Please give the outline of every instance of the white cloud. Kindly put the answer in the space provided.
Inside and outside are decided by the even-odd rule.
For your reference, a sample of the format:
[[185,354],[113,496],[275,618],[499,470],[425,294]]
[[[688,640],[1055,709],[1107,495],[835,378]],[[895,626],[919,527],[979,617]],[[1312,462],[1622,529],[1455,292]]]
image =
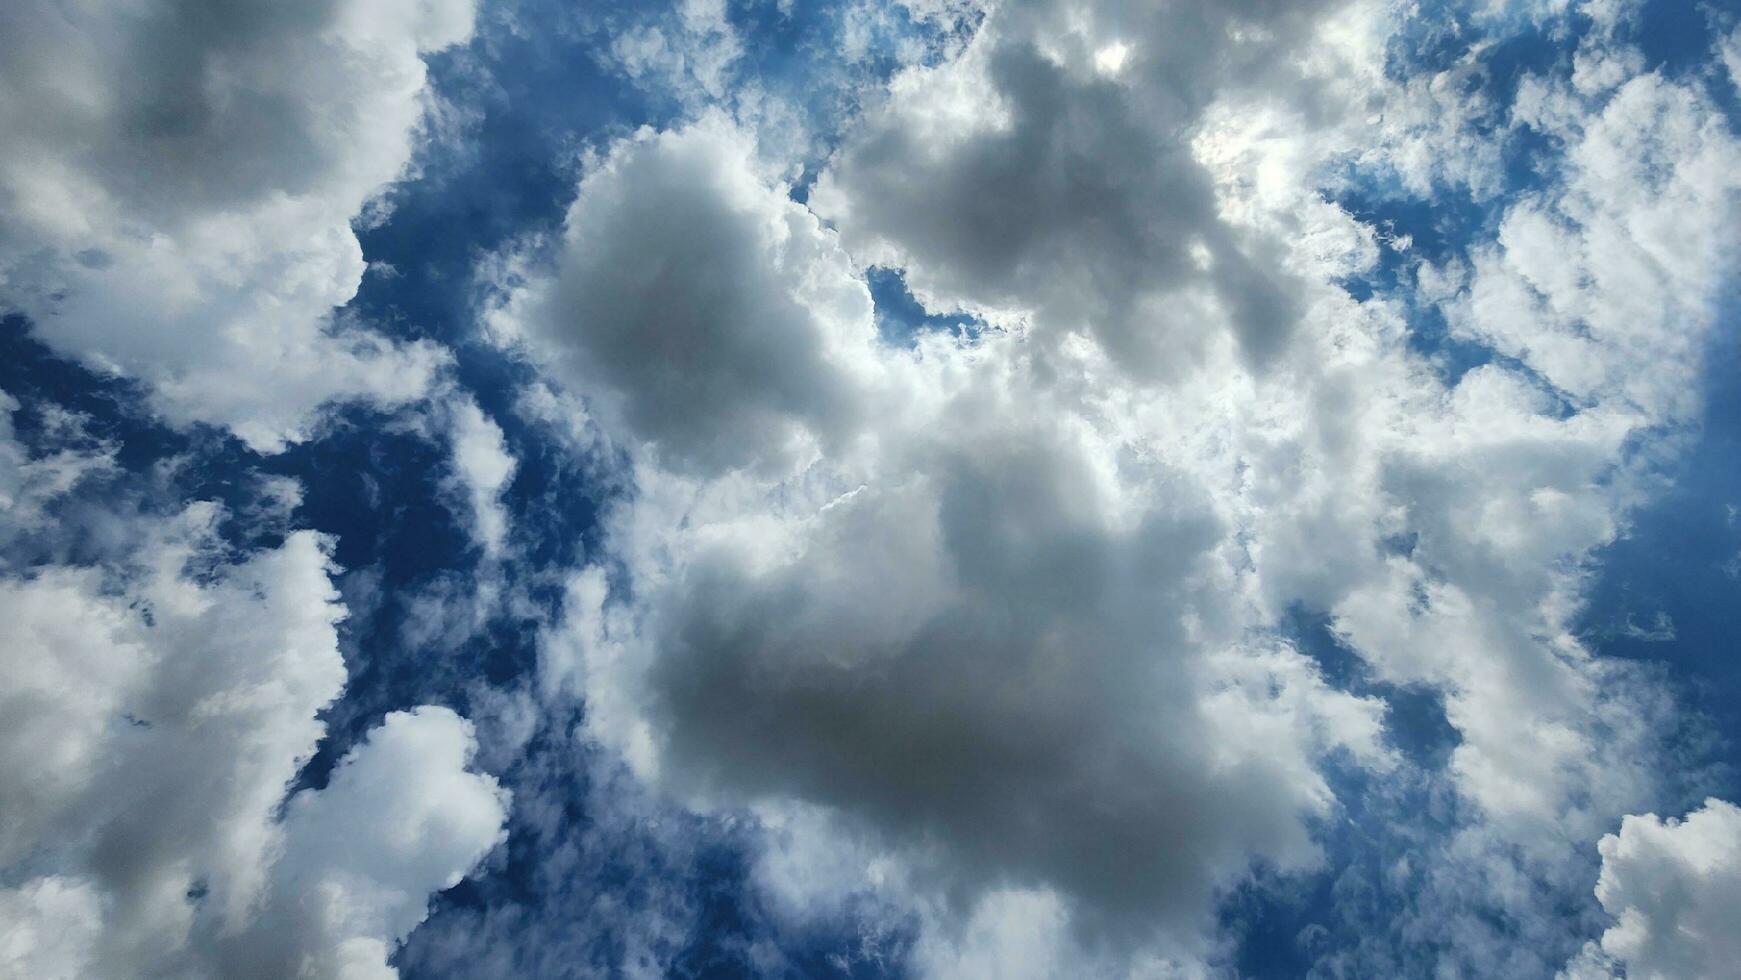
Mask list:
[[1729,218],[1736,200],[1741,149],[1719,110],[1698,89],[1651,74],[1638,74],[1592,98],[1564,97],[1580,109],[1576,123],[1545,122],[1548,133],[1572,142],[1564,183],[1547,193],[1526,195],[1507,207],[1496,247],[1476,253],[1466,301],[1453,305],[1454,328],[1526,363],[1581,407],[1598,402],[1648,421],[1688,418],[1697,407],[1700,392],[1685,381],[1696,374],[1712,319],[1710,306],[1738,244]]
[[502,499],[518,464],[509,452],[501,428],[469,399],[455,399],[448,407],[453,477],[466,501],[472,537],[487,559],[499,559],[503,556],[508,530],[508,514]]
[[1729,35],[1720,42],[1718,47],[1719,55],[1728,73],[1731,83],[1737,90],[1741,92],[1741,26],[1737,26]]
[[679,0],[671,11],[662,11],[631,27],[613,29],[608,54],[610,63],[632,78],[665,95],[675,95],[693,106],[727,97],[733,66],[743,56],[744,42],[727,19],[725,0]]
[[325,790],[301,793],[290,800],[283,823],[284,843],[261,914],[244,935],[218,940],[224,974],[242,976],[395,977],[385,961],[393,946],[425,918],[429,894],[456,885],[503,836],[508,797],[492,777],[466,771],[476,746],[471,724],[445,708],[426,707],[393,713],[339,764]]
[[1734,911],[1741,906],[1741,809],[1726,801],[1711,799],[1684,818],[1663,820],[1653,814],[1624,817],[1618,834],[1601,839],[1602,871],[1595,892],[1604,909],[1618,921],[1601,936],[1600,947],[1587,948],[1562,976],[1582,980],[1621,975],[1637,980],[1727,976],[1741,960],[1741,937],[1734,928]]
[[[33,457],[17,440],[14,417],[21,407],[17,399],[0,390],[0,544],[8,544],[19,535],[43,529],[50,524],[45,508],[85,479],[113,468],[115,447],[88,438],[83,431],[83,419],[55,408],[44,409],[52,440],[59,447],[50,454]],[[0,569],[11,562],[0,555]]]
[[312,6],[85,2],[12,4],[0,18],[0,125],[7,133],[0,169],[0,303],[31,316],[37,337],[89,364],[146,380],[157,408],[177,424],[198,420],[228,426],[256,449],[271,451],[308,435],[314,410],[329,400],[357,397],[390,404],[419,396],[448,355],[430,343],[396,344],[332,316],[355,293],[365,267],[350,221],[411,159],[425,92],[423,54],[465,41],[471,33],[471,0],[401,1]]
[[[50,565],[0,579],[0,650],[9,684],[0,697],[0,862],[16,885],[0,894],[10,925],[0,944],[0,973],[10,976],[169,973],[191,976],[225,973],[219,959],[282,956],[299,960],[362,955],[379,975],[388,946],[421,918],[429,893],[453,884],[499,837],[505,803],[489,778],[465,772],[471,740],[469,726],[441,708],[392,717],[341,765],[327,789],[293,798],[283,823],[275,816],[289,784],[324,732],[317,713],[344,688],[345,668],[334,627],[345,613],[331,582],[326,540],[306,531],[289,534],[279,546],[235,560],[218,545],[216,506],[196,503],[172,519],[135,518],[131,543],[96,566]],[[252,975],[294,975],[293,968]]]
[[32,880],[17,888],[0,889],[0,965],[9,977],[51,980],[73,980],[90,975],[90,964],[98,942],[102,900],[96,889],[81,880],[51,876]]

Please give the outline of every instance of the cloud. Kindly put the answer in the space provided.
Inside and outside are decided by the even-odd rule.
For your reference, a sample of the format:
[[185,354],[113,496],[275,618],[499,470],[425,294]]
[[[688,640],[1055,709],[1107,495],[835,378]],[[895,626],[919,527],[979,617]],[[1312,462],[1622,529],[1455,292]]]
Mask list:
[[1720,799],[1707,799],[1704,806],[1681,819],[1662,820],[1654,814],[1624,817],[1618,834],[1606,835],[1599,844],[1603,867],[1595,892],[1604,909],[1618,921],[1601,936],[1600,948],[1587,948],[1562,976],[1579,979],[1622,975],[1639,980],[1722,976],[1741,958],[1741,941],[1733,927],[1733,911],[1741,902],[1741,808]]
[[[1451,841],[1419,856],[1420,902],[1383,925],[1408,944],[1418,914],[1485,936],[1481,915],[1502,907],[1559,963],[1581,926],[1556,912],[1587,888],[1581,843],[1665,791],[1672,713],[1650,679],[1597,658],[1571,632],[1592,554],[1615,537],[1699,404],[1697,380],[1733,240],[1737,140],[1700,87],[1647,72],[1630,48],[1597,30],[1583,44],[1581,81],[1526,80],[1510,104],[1461,83],[1485,70],[1479,41],[1453,66],[1393,78],[1386,8],[1348,3],[1267,15],[1240,6],[1168,7],[1162,20],[1039,4],[998,8],[958,58],[906,71],[848,135],[801,208],[748,134],[716,113],[612,145],[588,170],[551,267],[523,269],[496,326],[538,356],[630,459],[635,489],[604,519],[609,559],[574,578],[565,623],[544,645],[547,681],[585,694],[589,729],[653,783],[701,807],[749,805],[773,824],[811,812],[854,858],[804,873],[770,853],[775,891],[880,892],[926,912],[923,960],[944,973],[1009,956],[1118,973],[1144,963],[1194,968],[1216,955],[1209,909],[1257,864],[1299,871],[1318,861],[1314,831],[1339,813],[1325,772],[1333,758],[1379,772],[1396,766],[1379,701],[1338,690],[1285,636],[1290,609],[1318,611],[1376,681],[1435,693],[1455,736],[1444,771],[1415,773],[1454,813]],[[1457,248],[1425,258],[1325,198],[1334,183],[1376,194],[1471,196],[1492,219]],[[993,326],[971,339],[921,331],[910,350],[877,345],[858,270],[896,265],[931,311],[969,310]],[[1504,143],[1527,128],[1551,136],[1535,186],[1510,188]],[[1417,333],[1423,308],[1485,354],[1455,371]],[[1520,963],[1499,947],[1468,952],[1468,963]],[[1358,299],[1347,280],[1397,281]],[[1005,915],[1054,927],[1002,930]],[[1045,955],[1006,948],[1045,936]]]
[[[747,144],[708,119],[694,128],[620,144],[584,183],[570,220],[569,251],[507,311],[514,336],[569,356],[575,380],[601,379],[602,425],[634,449],[639,495],[608,521],[614,552],[635,584],[632,600],[614,600],[599,569],[576,580],[569,632],[550,641],[547,671],[579,670],[591,728],[666,787],[706,804],[808,800],[924,873],[921,889],[966,888],[969,902],[1007,886],[1056,890],[1084,928],[1147,942],[1156,930],[1193,952],[1213,895],[1259,857],[1294,868],[1317,860],[1305,823],[1334,809],[1316,761],[1337,750],[1382,767],[1378,704],[1332,690],[1309,660],[1276,637],[1249,634],[1228,525],[1195,478],[1133,445],[1124,416],[1083,413],[1076,388],[1059,393],[1015,339],[967,348],[933,335],[912,351],[877,348],[863,285],[817,220],[728,156],[713,165],[730,183],[684,168],[680,193],[659,176],[699,145],[748,157]],[[790,399],[777,414],[765,406],[787,377],[807,374],[862,390],[869,409],[844,412],[830,399]],[[781,228],[782,249],[698,230],[696,218],[729,210],[735,228]],[[695,301],[682,282],[709,282],[721,267],[769,289],[717,291]],[[826,317],[784,305],[766,315],[767,294],[841,297]],[[665,270],[662,288],[614,286],[598,268]],[[755,365],[762,387],[738,383],[739,364]],[[814,436],[794,453],[789,432]]]
[[681,0],[670,8],[650,15],[641,10],[634,24],[616,24],[607,32],[610,38],[606,62],[655,92],[694,104],[727,97],[733,66],[744,54],[744,40],[729,21],[724,0]]
[[267,3],[18,4],[0,16],[0,125],[9,133],[0,163],[0,304],[31,317],[37,337],[88,364],[148,381],[155,407],[177,425],[200,420],[226,426],[258,450],[273,451],[307,436],[315,409],[329,400],[356,398],[391,404],[420,396],[447,355],[429,343],[398,344],[333,315],[356,291],[365,267],[351,221],[411,160],[423,109],[424,55],[465,41],[471,34],[471,0],[344,3],[290,9]]
[[[0,397],[0,657],[15,680],[0,696],[0,973],[389,976],[396,946],[410,969],[460,959],[481,976],[572,970],[668,973],[733,890],[732,956],[771,973],[791,966],[762,934],[860,931],[867,962],[889,941],[925,976],[1205,975],[1229,965],[1239,895],[1327,884],[1318,975],[1686,975],[1733,956],[1712,917],[1731,900],[1735,808],[1714,799],[1681,823],[1631,816],[1706,794],[1671,691],[1647,669],[1603,658],[1577,631],[1593,566],[1692,431],[1719,304],[1732,291],[1741,151],[1718,70],[1661,72],[1627,42],[1639,5],[1538,3],[1445,17],[1375,0],[1294,3],[926,2],[903,12],[857,4],[806,22],[785,4],[746,13],[713,1],[561,14],[559,34],[675,119],[589,144],[563,224],[484,261],[487,328],[517,362],[466,375],[517,386],[515,448],[478,400],[438,378],[450,354],[335,315],[365,273],[353,226],[387,218],[382,188],[414,167],[425,124],[424,57],[470,38],[469,1],[294,8],[211,4],[35,5],[0,16],[0,297],[60,352],[139,378],[170,423],[217,422],[265,452],[310,435],[325,401],[427,399],[404,425],[447,451],[426,476],[472,542],[463,567],[431,570],[417,547],[353,578],[353,598],[414,580],[377,637],[426,653],[477,643],[419,682],[454,683],[482,729],[439,706],[389,713],[314,786],[288,796],[346,682],[329,539],[293,529],[301,484],[260,479],[260,503],[98,506],[99,483],[134,455],[90,435],[79,415]],[[495,690],[455,672],[524,662],[497,617],[537,623],[564,575],[562,617],[539,634],[540,676]],[[538,522],[515,492],[516,456],[551,512],[603,508],[582,569],[555,568],[577,516]],[[430,903],[502,842],[510,794],[517,845],[434,929],[412,938]],[[872,295],[899,280],[925,313],[898,347],[880,338]],[[105,531],[72,561],[62,513],[73,492]],[[575,483],[543,437],[585,459],[588,500],[558,501]],[[771,23],[781,39],[764,51],[743,26]],[[227,521],[267,528],[235,545]]]
[[92,958],[98,943],[102,900],[96,889],[84,882],[54,877],[34,879],[17,888],[0,889],[0,945],[0,964],[13,976],[68,980],[89,975]]
[[466,500],[472,538],[487,559],[500,559],[503,555],[509,529],[507,512],[502,500],[517,467],[517,462],[509,452],[501,428],[470,399],[455,399],[449,406],[453,476],[457,489]]
[[1505,210],[1496,246],[1476,252],[1465,298],[1451,307],[1453,328],[1501,352],[1525,360],[1547,383],[1582,407],[1599,401],[1649,421],[1692,416],[1701,394],[1684,381],[1696,371],[1713,321],[1711,306],[1738,245],[1727,214],[1737,198],[1736,167],[1741,165],[1741,147],[1715,104],[1699,88],[1652,73],[1629,74],[1626,50],[1587,42],[1579,60],[1615,66],[1614,81],[1587,93],[1543,83],[1543,108],[1523,117],[1529,126],[1570,143],[1563,182],[1547,193],[1522,195]]
[[679,132],[641,134],[619,144],[589,171],[569,212],[556,275],[537,278],[494,318],[498,331],[523,341],[573,390],[587,393],[597,414],[655,449],[669,466],[711,472],[769,458],[795,458],[840,435],[860,412],[858,372],[875,335],[869,324],[870,298],[835,242],[800,204],[769,195],[748,135],[715,114]]
[[[238,915],[258,885],[254,870],[272,845],[270,810],[321,732],[314,712],[337,694],[345,681],[333,626],[342,615],[328,582],[323,542],[307,532],[228,570],[206,588],[182,577],[180,568],[198,555],[217,515],[211,505],[196,505],[157,532],[138,560],[148,563],[128,596],[119,594],[98,569],[54,567],[0,584],[0,602],[6,606],[14,682],[7,693],[5,777],[10,802],[0,841],[0,860],[11,864],[43,840],[95,838],[89,852],[94,872],[126,886],[115,913],[122,920],[167,918],[166,933],[190,911],[184,901],[162,902],[165,890],[180,894],[204,877],[213,907]],[[190,844],[212,867],[187,866]]]
[[44,411],[44,421],[58,447],[52,452],[34,456],[17,440],[14,416],[23,408],[15,397],[0,390],[0,544],[12,544],[17,537],[50,528],[48,507],[87,478],[113,469],[116,447],[89,438],[83,430],[83,419],[52,406]]
[[[1317,25],[1349,4],[1311,2],[1285,5],[1190,3],[1134,11],[1121,4],[1010,3],[994,7],[962,55],[938,65],[909,68],[894,79],[885,98],[849,136],[809,198],[816,212],[839,227],[845,244],[861,261],[903,268],[917,295],[935,309],[969,307],[1023,320],[1045,344],[1073,334],[1089,334],[1123,367],[1147,378],[1178,371],[1204,357],[1204,346],[1233,341],[1252,363],[1263,363],[1284,348],[1299,319],[1298,290],[1272,244],[1245,236],[1218,215],[1211,176],[1193,155],[1188,135],[1223,88],[1250,88],[1269,98],[1310,97],[1310,77],[1292,68],[1294,54],[1310,49]],[[1121,52],[1112,71],[1107,51]]]
[[[383,975],[386,950],[421,918],[429,893],[454,884],[499,838],[506,802],[490,779],[465,771],[472,739],[468,725],[442,708],[391,716],[338,769],[326,789],[298,794],[278,819],[287,788],[324,733],[319,713],[345,686],[345,667],[334,628],[345,612],[330,581],[329,541],[308,531],[292,532],[275,547],[240,556],[227,554],[216,535],[219,508],[199,502],[170,518],[135,517],[129,542],[94,566],[48,565],[0,578],[7,688],[0,696],[0,861],[13,885],[0,894],[9,914],[0,973],[38,976],[164,972],[187,976],[232,975],[231,960],[279,965],[245,975],[295,975],[301,963],[336,963],[340,957]],[[338,967],[315,966],[318,975],[340,975]]]

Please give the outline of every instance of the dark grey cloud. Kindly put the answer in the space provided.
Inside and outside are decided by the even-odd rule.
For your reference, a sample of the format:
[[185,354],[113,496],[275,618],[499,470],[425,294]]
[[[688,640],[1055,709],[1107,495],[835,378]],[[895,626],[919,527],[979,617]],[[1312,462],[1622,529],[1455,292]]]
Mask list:
[[832,507],[808,536],[803,554],[774,572],[756,575],[730,554],[697,554],[673,595],[659,597],[653,646],[661,652],[648,680],[649,713],[666,739],[665,773],[679,786],[736,797],[790,796],[836,807],[897,845],[925,854],[945,885],[1054,887],[1083,903],[1089,924],[1143,933],[1158,924],[1194,928],[1212,891],[1255,852],[1294,862],[1310,853],[1297,817],[1318,807],[1291,755],[1209,767],[1216,739],[1197,714],[1204,666],[1183,622],[1216,585],[1214,548],[1225,529],[1189,493],[1143,506],[1124,527],[1108,527],[1090,469],[1065,432],[997,432],[996,442],[927,446],[902,484],[872,487]]
[[1111,4],[1014,3],[997,7],[961,60],[909,73],[837,154],[811,198],[819,213],[839,224],[849,248],[907,266],[909,280],[942,303],[1032,311],[1042,332],[1090,332],[1126,368],[1151,376],[1194,362],[1230,323],[1248,361],[1260,365],[1276,357],[1301,315],[1298,282],[1281,268],[1279,252],[1220,219],[1211,177],[1189,143],[1207,105],[1230,90],[1248,88],[1273,98],[1306,101],[1312,85],[1287,66],[1315,22],[1337,5],[1313,4]]
[[558,267],[508,317],[559,374],[623,430],[655,447],[662,460],[676,468],[715,471],[769,458],[787,458],[820,441],[835,441],[851,428],[864,405],[855,363],[871,341],[868,292],[851,275],[844,255],[803,206],[766,194],[746,135],[716,118],[682,132],[640,137],[622,144],[584,180],[570,213]]

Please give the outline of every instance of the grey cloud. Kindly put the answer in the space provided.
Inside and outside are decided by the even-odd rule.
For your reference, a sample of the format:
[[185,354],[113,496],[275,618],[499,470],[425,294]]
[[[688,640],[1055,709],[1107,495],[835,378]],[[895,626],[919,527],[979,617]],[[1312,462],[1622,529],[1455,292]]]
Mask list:
[[[883,846],[910,858],[918,879],[970,902],[1006,887],[1056,892],[1069,898],[1075,926],[1120,948],[1164,940],[1194,951],[1210,900],[1258,856],[1294,868],[1316,858],[1303,821],[1329,808],[1313,760],[1339,744],[1372,761],[1375,706],[1329,690],[1304,658],[1283,647],[1217,658],[1244,640],[1230,622],[1222,523],[1188,479],[1130,459],[1109,475],[1107,448],[1095,435],[972,391],[936,409],[951,425],[880,437],[901,449],[878,465],[879,478],[815,511],[776,516],[772,558],[754,534],[720,526],[667,544],[683,556],[674,570],[632,564],[645,583],[633,604],[647,616],[624,657],[650,661],[642,676],[625,678],[600,667],[589,692],[627,691],[659,742],[663,784],[701,800],[799,799],[827,807]],[[1256,747],[1257,718],[1277,722],[1283,744]]]
[[[577,393],[585,394],[619,427],[656,446],[668,466],[713,471],[767,458],[785,458],[815,439],[837,440],[862,410],[857,381],[843,360],[868,342],[869,293],[849,275],[843,254],[804,207],[764,192],[746,137],[716,117],[684,131],[627,140],[584,179],[569,218],[560,265],[511,318]],[[820,294],[804,291],[806,281],[835,282]]]
[[[795,796],[836,806],[913,847],[940,846],[941,872],[979,882],[1058,886],[1115,919],[1189,921],[1209,891],[1249,849],[1296,857],[1300,842],[1285,795],[1256,765],[1213,776],[1202,765],[1205,735],[1190,716],[1195,693],[1175,582],[1192,580],[1219,528],[1198,508],[1160,508],[1123,533],[1101,527],[1068,446],[1042,444],[980,453],[954,446],[907,488],[871,489],[832,509],[802,558],[773,574],[754,577],[727,556],[702,558],[690,569],[655,641],[664,651],[649,680],[655,715],[670,741],[667,762],[686,779],[738,793]],[[899,576],[937,589],[905,603],[889,602]]]
[[[1595,658],[1567,632],[1587,561],[1638,497],[1638,442],[1682,420],[1682,398],[1616,398],[1601,385],[1569,416],[1543,390],[1544,367],[1600,379],[1639,342],[1685,354],[1702,349],[1729,185],[1730,134],[1699,125],[1696,160],[1652,196],[1608,164],[1651,118],[1704,119],[1703,102],[1658,78],[1630,81],[1562,130],[1574,165],[1533,209],[1572,205],[1584,221],[1531,222],[1528,194],[1468,274],[1417,264],[1418,301],[1442,304],[1454,329],[1518,356],[1447,380],[1416,354],[1392,299],[1356,300],[1336,283],[1379,262],[1374,234],[1318,193],[1318,169],[1381,140],[1368,163],[1383,170],[1423,150],[1450,158],[1470,136],[1457,124],[1416,133],[1421,85],[1386,82],[1380,6],[1330,59],[1345,105],[1289,87],[1314,20],[1342,6],[1166,6],[1114,23],[1107,6],[1001,6],[960,59],[904,76],[838,155],[810,198],[858,263],[892,262],[928,303],[1028,315],[1028,327],[968,341],[926,335],[910,351],[852,345],[865,332],[863,303],[841,303],[834,316],[784,320],[796,357],[769,359],[759,388],[720,381],[656,343],[606,344],[574,320],[530,317],[532,340],[572,352],[574,385],[604,403],[600,426],[634,452],[634,493],[609,518],[610,563],[576,579],[566,632],[545,645],[546,677],[572,676],[587,698],[589,728],[647,777],[700,803],[813,806],[948,906],[921,940],[934,970],[966,974],[984,918],[1075,924],[1103,937],[1137,922],[1198,955],[1213,896],[1257,861],[1297,869],[1314,859],[1310,823],[1335,811],[1320,765],[1335,750],[1383,767],[1379,705],[1330,689],[1311,662],[1275,638],[1278,621],[1299,602],[1328,614],[1342,641],[1384,680],[1434,688],[1459,739],[1443,771],[1424,777],[1456,807],[1457,837],[1417,874],[1448,882],[1398,919],[1400,932],[1431,922],[1485,937],[1488,910],[1532,917],[1529,935],[1564,944],[1570,925],[1544,911],[1578,890],[1579,860],[1568,846],[1660,790],[1663,719],[1651,687]],[[764,248],[742,275],[787,288],[857,280],[837,263],[799,264]],[[779,187],[754,177],[710,187],[746,214],[794,214]],[[855,383],[864,411],[788,396],[797,371]],[[708,331],[764,330],[759,302],[718,289]],[[683,369],[700,372],[676,419],[634,407]],[[1688,391],[1689,359],[1655,357],[1638,392]],[[711,236],[708,249],[657,243],[656,250],[705,271],[744,236]],[[1638,288],[1609,292],[1659,254],[1684,257]],[[1023,940],[991,922],[983,962],[998,963]],[[1496,951],[1492,963],[1560,958],[1562,945]],[[1619,228],[1681,229],[1639,254]],[[552,288],[536,281],[506,319],[524,323]],[[782,426],[816,435],[812,454],[784,452]],[[611,309],[613,321],[658,333],[666,321]],[[1652,305],[1651,316],[1578,316],[1624,307],[1608,298]],[[1132,45],[1123,65],[1093,65],[1115,39]],[[732,439],[733,455],[708,458],[701,434]],[[617,287],[591,271],[572,280],[609,295]],[[568,247],[601,248],[572,220]],[[1512,875],[1516,889],[1491,896],[1492,875]],[[1187,145],[1201,122],[1220,145]],[[1368,123],[1371,98],[1399,111]],[[1562,275],[1567,254],[1592,275]],[[655,209],[661,184],[639,186]]]
[[[1171,4],[1135,13],[1117,5],[1010,4],[996,9],[962,60],[912,73],[835,158],[811,198],[818,212],[838,223],[850,248],[908,267],[909,280],[944,303],[1033,310],[1044,330],[1090,332],[1126,367],[1151,376],[1194,362],[1227,322],[1252,364],[1274,359],[1301,315],[1299,283],[1279,268],[1278,254],[1219,219],[1210,175],[1191,153],[1190,136],[1208,102],[1230,85],[1267,89],[1286,99],[1303,98],[1305,80],[1285,76],[1286,57],[1327,3],[1281,5]],[[950,125],[914,125],[948,99],[961,74],[981,105],[962,108]],[[1128,46],[1130,66],[1110,75],[1093,68],[1096,45]]]

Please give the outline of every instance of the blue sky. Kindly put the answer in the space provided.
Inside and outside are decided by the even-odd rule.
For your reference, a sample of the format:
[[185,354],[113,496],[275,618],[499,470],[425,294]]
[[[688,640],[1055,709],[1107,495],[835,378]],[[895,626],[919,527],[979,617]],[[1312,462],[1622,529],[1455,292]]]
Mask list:
[[19,680],[1,700],[0,918],[0,975],[538,977],[1717,976],[1740,950],[1721,924],[1741,886],[1741,665],[1741,399],[1735,266],[1741,197],[1741,10],[1706,2],[1420,4],[1325,0],[1284,10],[1115,1],[591,4],[446,0],[429,4],[342,3],[308,14],[147,4],[135,17],[34,2],[0,20],[0,250],[0,656]]

